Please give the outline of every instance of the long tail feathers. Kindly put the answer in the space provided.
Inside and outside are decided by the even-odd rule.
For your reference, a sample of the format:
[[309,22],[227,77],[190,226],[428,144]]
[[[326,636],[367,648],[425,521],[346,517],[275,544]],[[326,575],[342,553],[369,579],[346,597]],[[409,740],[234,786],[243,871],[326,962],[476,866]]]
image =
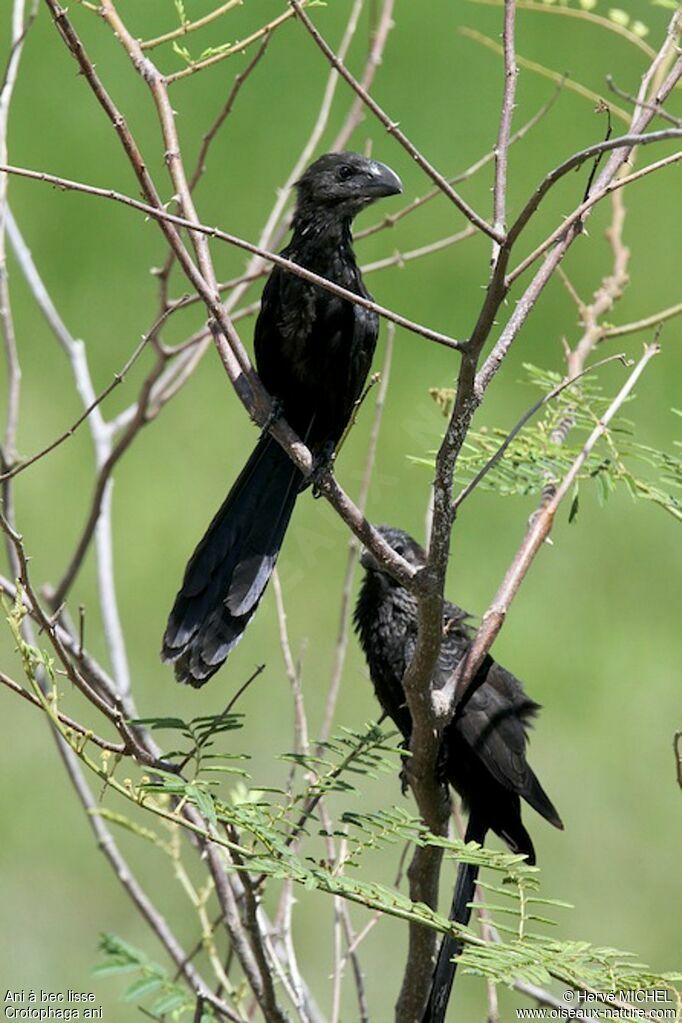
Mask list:
[[174,662],[176,679],[199,688],[218,670],[240,638],[254,613],[274,568],[303,477],[276,441],[267,435],[262,437],[189,561],[181,588],[175,599],[163,639],[162,660]]
[[[445,1016],[458,964],[451,960],[461,952],[462,942],[451,936],[445,936],[442,940],[432,981],[428,1000],[421,1023],[443,1023]],[[469,904],[473,901],[479,869],[477,865],[462,862],[459,866],[449,919],[464,926],[468,925],[472,911]],[[485,838],[486,830],[470,819],[464,841],[476,841],[482,844]]]

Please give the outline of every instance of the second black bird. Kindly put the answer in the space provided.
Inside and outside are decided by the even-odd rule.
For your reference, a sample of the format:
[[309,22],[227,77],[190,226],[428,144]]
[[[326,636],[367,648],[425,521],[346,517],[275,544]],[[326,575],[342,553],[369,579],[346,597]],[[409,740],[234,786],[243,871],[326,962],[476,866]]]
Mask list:
[[[483,844],[489,830],[500,836],[513,852],[525,855],[529,864],[535,864],[535,848],[521,818],[521,798],[558,829],[563,827],[561,819],[526,760],[526,729],[540,707],[527,697],[520,682],[488,654],[452,722],[444,729],[440,752],[441,778],[458,792],[469,815],[465,840]],[[417,599],[383,570],[367,550],[361,557],[366,573],[355,608],[354,623],[367,661],[377,699],[408,741],[413,724],[402,686],[404,673],[413,656],[417,640]],[[433,682],[439,688],[457,667],[472,639],[466,611],[447,601],[444,606],[443,637]],[[442,942],[422,1023],[443,1023],[456,968],[453,958],[462,948],[456,940],[448,936]],[[465,926],[469,921],[478,868],[472,864],[461,863],[449,918]],[[384,539],[417,569],[425,564],[426,554],[419,544],[401,529],[381,527]]]
[[[199,688],[220,668],[252,617],[272,573],[298,494],[305,484],[304,477],[273,438],[264,433],[190,559],[164,633],[162,659],[173,662],[177,679]],[[267,390],[277,399],[282,414],[320,462],[327,460],[344,432],[369,371],[377,339],[379,325],[377,315],[275,265],[266,283],[254,336],[257,369]],[[298,181],[292,240],[282,255],[361,296],[369,298],[352,250],[351,222],[358,212],[380,197],[397,194],[403,189],[397,175],[387,166],[354,153],[338,153],[321,156]]]

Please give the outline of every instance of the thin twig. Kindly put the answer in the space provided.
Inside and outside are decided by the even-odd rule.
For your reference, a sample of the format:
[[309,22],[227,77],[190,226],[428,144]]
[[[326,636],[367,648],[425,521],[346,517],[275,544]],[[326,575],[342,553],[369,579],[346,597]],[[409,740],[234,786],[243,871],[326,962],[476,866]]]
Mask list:
[[[593,205],[617,187],[622,187],[640,175],[617,177],[627,158],[628,151],[625,147],[614,150],[598,178],[588,205],[583,210],[580,206],[564,225],[556,244],[546,255],[544,261],[516,305],[512,314],[475,380],[475,392],[479,401],[503,362],[505,357],[546,285],[568,250],[580,233],[584,217],[590,214]],[[655,106],[663,103],[682,77],[682,58],[679,58],[656,93]],[[652,110],[643,109],[632,119],[630,135],[640,135],[650,122],[653,116]],[[646,174],[668,163],[668,159],[643,169]],[[667,48],[667,41],[660,52]]]
[[237,53],[244,53],[247,48],[259,40],[269,36],[279,27],[293,16],[293,11],[286,11],[243,39],[217,53],[191,64],[181,71],[165,76],[165,82],[169,85],[193,75],[226,59]]
[[609,89],[621,98],[625,99],[629,102],[644,109],[649,109],[657,116],[679,128],[682,128],[682,118],[675,117],[659,106],[655,106],[644,101],[618,87],[610,74],[606,76],[606,81]]
[[[619,150],[619,166],[623,163],[634,148],[672,139],[682,139],[682,129],[674,128],[668,128],[647,133],[633,132],[614,138],[608,138],[601,142],[592,145],[574,154],[546,175],[513,223],[509,233],[512,241],[517,238],[539,206],[543,198],[559,180],[591,158],[615,150]],[[601,189],[598,184],[584,202],[592,201]],[[575,213],[566,218],[568,223],[574,217]],[[516,271],[509,278],[517,276]]]
[[402,269],[405,264],[451,247],[475,235],[477,230],[471,224],[460,231],[415,249],[404,252],[396,251],[392,256],[366,264],[361,267],[363,274],[367,274],[396,266]]
[[160,764],[140,743],[137,735],[122,712],[120,699],[116,698],[112,699],[110,694],[104,696],[90,684],[84,673],[77,669],[69,657],[60,633],[54,621],[43,609],[35,593],[28,570],[28,558],[25,551],[22,538],[3,514],[0,512],[0,527],[14,548],[18,569],[17,575],[25,592],[33,617],[43,631],[48,637],[57,657],[69,680],[101,714],[112,723],[124,740],[126,751],[135,757],[139,763],[150,766],[156,766],[172,770],[172,766],[164,762]]
[[[494,205],[493,226],[499,235],[504,235],[506,231],[507,181],[508,155],[518,73],[515,52],[515,12],[516,0],[504,0],[504,19],[503,38],[504,60],[504,88],[499,128],[495,156]],[[497,247],[493,248],[493,258],[497,257]]]
[[678,303],[659,312],[635,321],[616,326],[602,326],[600,330],[600,337],[604,340],[628,335],[634,333],[651,329],[666,321],[682,314],[682,303]]
[[[296,663],[292,655],[287,623],[287,617],[279,573],[276,568],[273,574],[273,587],[275,598],[281,648],[286,672],[291,686],[294,703],[294,752],[298,754],[307,755],[309,751],[309,734],[301,683],[300,664]],[[296,765],[292,765],[292,774]]]
[[619,189],[624,188],[645,177],[662,169],[682,161],[682,149],[666,157],[654,162],[631,174],[617,177],[592,192],[588,199],[583,202],[553,231],[551,235],[525,258],[519,264],[509,275],[507,279],[510,285],[544,253],[563,238],[576,225],[580,226],[583,219],[595,205],[608,195]]
[[[236,75],[225,103],[203,138],[189,185],[192,194],[205,172],[210,147],[232,110],[242,88],[266,52],[271,36],[266,35],[254,56],[244,69]],[[160,300],[160,316],[168,311],[172,312],[189,303],[183,300],[170,302],[167,295],[169,277],[176,258],[174,249],[170,247],[162,268],[153,271],[159,280]],[[196,301],[200,301],[200,296],[187,296]]]
[[[110,499],[112,474],[116,465],[133,441],[146,421],[146,410],[153,381],[160,371],[161,364],[158,364],[143,384],[142,391],[135,416],[113,446],[109,447],[107,455],[99,466],[87,519],[68,565],[60,581],[55,587],[51,596],[51,604],[55,608],[63,604],[79,572],[102,517],[110,515],[109,503]],[[121,688],[128,691],[128,685]]]
[[201,28],[214,21],[233,8],[242,4],[244,0],[227,0],[227,1],[203,17],[191,22],[185,21],[177,28],[159,36],[148,40],[142,41],[140,45],[143,50],[152,49],[167,42],[171,42]]

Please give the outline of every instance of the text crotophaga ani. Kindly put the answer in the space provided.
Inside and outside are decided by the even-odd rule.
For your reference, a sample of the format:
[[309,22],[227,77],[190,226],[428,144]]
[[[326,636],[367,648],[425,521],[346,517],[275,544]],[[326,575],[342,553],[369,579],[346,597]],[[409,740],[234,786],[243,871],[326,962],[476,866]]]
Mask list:
[[[174,662],[176,679],[199,688],[218,670],[240,638],[255,611],[275,564],[298,493],[306,483],[303,476],[273,437],[264,433],[189,561],[163,637],[162,660]],[[328,458],[341,437],[363,387],[373,356],[379,328],[377,315],[275,265],[266,283],[254,336],[256,367],[267,390],[276,398],[281,413],[320,462]],[[351,152],[320,156],[298,181],[292,240],[282,255],[357,294],[369,298],[352,250],[351,222],[358,212],[380,197],[398,194],[403,186],[390,167]]]
[[[513,852],[524,854],[531,865],[535,862],[534,846],[521,820],[521,798],[558,829],[563,827],[561,819],[526,760],[526,730],[540,706],[527,697],[520,682],[488,654],[451,723],[443,731],[439,760],[440,776],[458,792],[469,815],[465,839],[483,844],[489,829],[499,836]],[[402,687],[403,675],[412,658],[417,639],[417,599],[385,572],[367,550],[361,560],[366,572],[355,607],[354,624],[368,664],[376,696],[407,741],[411,735],[411,718]],[[467,622],[469,615],[455,604],[444,603],[443,638],[434,678],[436,688],[443,684],[457,666],[471,641],[472,631]],[[441,946],[422,1023],[442,1023],[457,967],[451,960],[462,948],[453,937],[445,937]],[[460,863],[449,918],[466,926],[470,917],[478,866]],[[379,530],[388,543],[415,567],[424,566],[426,555],[420,545],[403,530],[384,526]]]

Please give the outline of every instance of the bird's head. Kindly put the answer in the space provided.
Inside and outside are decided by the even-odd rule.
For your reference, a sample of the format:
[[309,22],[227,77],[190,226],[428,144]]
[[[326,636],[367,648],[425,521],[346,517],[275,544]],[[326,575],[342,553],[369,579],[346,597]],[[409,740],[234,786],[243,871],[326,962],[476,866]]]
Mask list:
[[[426,553],[413,537],[403,530],[396,527],[383,525],[376,528],[377,530],[392,549],[414,567],[419,568],[423,567],[426,562]],[[366,547],[361,554],[361,564],[367,571],[382,572],[386,571],[378,563],[372,553]]]
[[308,208],[327,209],[339,216],[352,218],[362,209],[379,198],[402,193],[401,179],[386,165],[353,152],[327,153],[316,160],[296,183],[299,210]]

